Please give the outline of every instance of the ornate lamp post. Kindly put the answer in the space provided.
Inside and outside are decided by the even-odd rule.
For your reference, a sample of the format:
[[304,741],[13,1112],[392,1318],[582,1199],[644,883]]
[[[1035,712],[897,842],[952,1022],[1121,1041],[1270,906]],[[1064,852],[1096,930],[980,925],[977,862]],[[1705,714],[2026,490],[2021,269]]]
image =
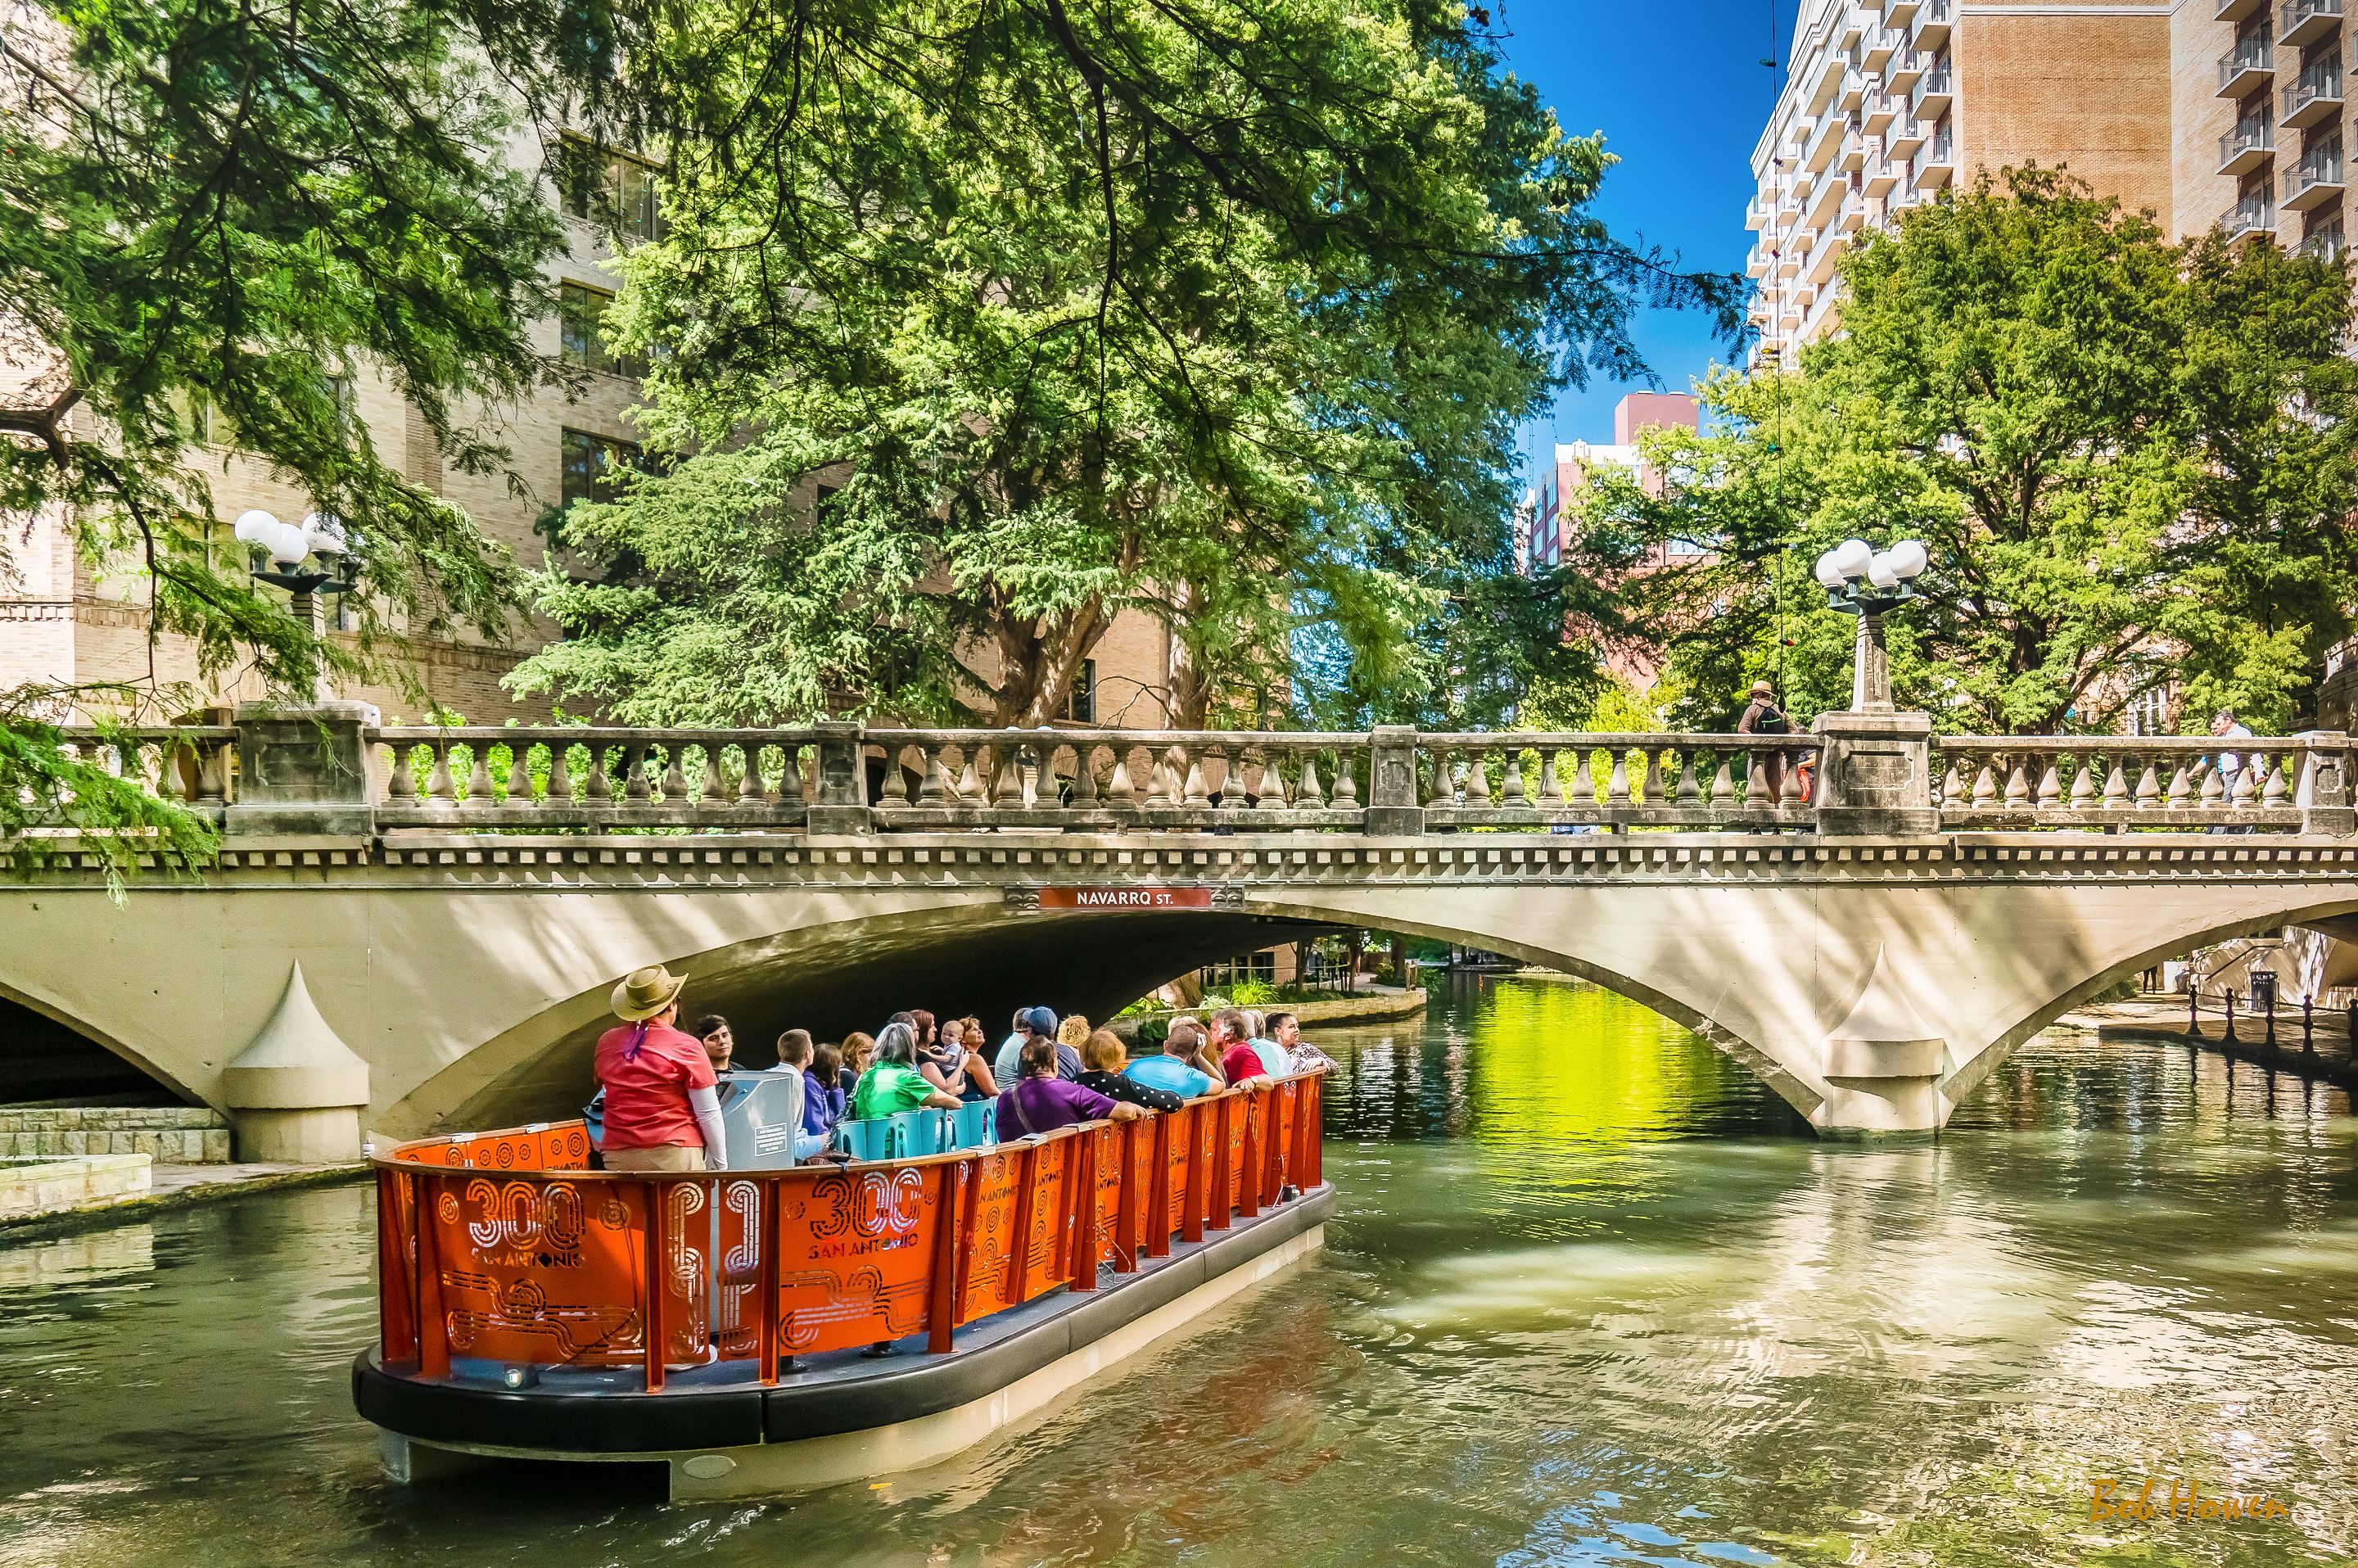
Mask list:
[[1813,574],[1828,592],[1830,608],[1858,618],[1851,712],[1894,712],[1882,616],[1920,597],[1911,585],[1928,568],[1928,552],[1920,542],[1906,539],[1885,552],[1876,552],[1864,540],[1850,539],[1820,556]]
[[[289,591],[291,613],[317,636],[322,634],[317,595],[322,590],[337,593],[352,592],[357,582],[339,573],[349,569],[347,545],[340,521],[330,514],[308,513],[300,525],[285,524],[266,510],[254,509],[242,514],[233,525],[235,536],[270,564],[251,567],[253,579]],[[323,666],[314,665],[311,696],[314,701],[325,700]],[[315,560],[317,565],[306,568],[306,560]]]

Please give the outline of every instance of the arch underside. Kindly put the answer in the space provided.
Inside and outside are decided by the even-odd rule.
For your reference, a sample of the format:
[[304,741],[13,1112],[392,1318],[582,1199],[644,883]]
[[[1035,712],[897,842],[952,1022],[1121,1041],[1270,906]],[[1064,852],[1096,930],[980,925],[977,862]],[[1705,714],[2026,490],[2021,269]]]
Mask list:
[[202,1099],[138,1050],[92,1027],[70,1013],[0,979],[0,1106],[40,1102],[203,1104]]

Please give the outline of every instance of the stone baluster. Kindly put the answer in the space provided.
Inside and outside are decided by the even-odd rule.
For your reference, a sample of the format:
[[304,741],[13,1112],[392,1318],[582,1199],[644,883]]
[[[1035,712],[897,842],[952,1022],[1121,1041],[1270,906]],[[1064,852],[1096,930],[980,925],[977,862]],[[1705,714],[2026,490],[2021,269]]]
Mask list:
[[1252,791],[1254,810],[1268,812],[1282,809],[1286,805],[1285,786],[1280,764],[1281,752],[1277,748],[1265,746],[1257,749],[1254,754],[1257,767]]
[[1324,789],[1318,774],[1316,753],[1314,748],[1304,748],[1298,752],[1300,766],[1294,798],[1295,808],[1303,810],[1323,810],[1326,804]]
[[2216,809],[2225,804],[2225,792],[2216,765],[2205,769],[2201,793],[2201,806],[2206,809]]
[[1781,773],[1778,803],[1780,809],[1790,810],[1798,808],[1804,804],[1801,791],[1800,764],[1811,754],[1804,751],[1783,753],[1785,764]]
[[1945,811],[1957,811],[1964,807],[1969,802],[1969,787],[1965,781],[1962,762],[1952,757],[1941,790],[1941,805]]
[[2038,770],[2038,783],[2035,807],[2040,813],[2051,811],[2063,802],[2063,791],[2058,764],[2061,759],[2059,754],[2050,754],[2032,758],[2032,766]]
[[1678,753],[1679,768],[1673,801],[1682,809],[1698,806],[1703,803],[1703,792],[1697,777],[1696,754],[1693,749],[1684,749]]
[[1111,766],[1106,795],[1109,804],[1119,810],[1133,810],[1138,803],[1138,793],[1133,774],[1133,747],[1117,741],[1111,747]]
[[2182,761],[2173,769],[2165,800],[2165,806],[2169,809],[2185,809],[2194,805],[2193,791],[2188,764]]
[[1073,744],[1074,764],[1073,807],[1077,810],[1097,810],[1101,801],[1096,764],[1099,746],[1097,742],[1084,741]]
[[1204,766],[1205,750],[1200,746],[1188,746],[1180,752],[1185,762],[1183,804],[1189,807],[1208,807],[1210,804],[1210,791]]
[[715,807],[722,804],[723,787],[720,768],[721,743],[714,739],[701,746],[701,766],[697,793],[698,806],[706,808]]
[[1558,750],[1552,746],[1542,746],[1540,750],[1540,770],[1538,784],[1539,802],[1542,808],[1552,810],[1562,807],[1565,803],[1562,782],[1558,768]]
[[1999,795],[1996,758],[1977,762],[1971,799],[1972,806],[1976,812],[1987,811],[1996,806]]
[[2291,793],[2285,768],[2286,760],[2283,756],[2272,755],[2265,759],[2261,803],[2263,808],[2277,809],[2286,806]]
[[549,770],[545,798],[547,804],[563,806],[572,804],[573,795],[568,757],[572,743],[560,733],[549,741]]
[[[385,776],[387,799],[394,802],[406,803],[415,799],[416,782],[409,764],[412,747],[406,743],[394,742],[389,744],[389,760]],[[177,771],[170,766],[171,758],[168,751],[164,756],[167,783],[174,779]]]
[[1331,796],[1331,806],[1336,809],[1357,810],[1361,803],[1356,778],[1355,757],[1351,752],[1338,751],[1336,757],[1336,771]]
[[2110,765],[2105,773],[2102,800],[2103,806],[2109,811],[2125,808],[2128,804],[2128,785],[2122,759],[2116,755],[2110,759]]
[[1430,752],[1427,761],[1430,774],[1423,783],[1423,802],[1429,806],[1455,806],[1455,787],[1450,755],[1445,748],[1436,747]]
[[653,790],[648,775],[648,764],[651,760],[652,747],[644,742],[626,742],[622,748],[625,772],[624,782],[624,794],[627,803],[643,804],[652,799]]
[[763,746],[757,739],[748,738],[739,744],[740,762],[736,795],[739,806],[750,807],[766,805],[766,793],[763,777]]
[[961,748],[962,761],[954,793],[954,798],[962,805],[977,806],[988,803],[979,771],[982,748],[968,743]]
[[2229,808],[2240,811],[2252,809],[2257,801],[2254,774],[2266,765],[2266,759],[2246,752],[2244,756],[2244,765],[2235,772]]
[[2024,753],[2016,753],[2011,757],[2007,770],[2005,795],[2005,806],[2008,812],[2027,810],[2031,803],[2030,786],[2028,771],[2029,758]]
[[1631,782],[1626,753],[1617,749],[1610,753],[1610,767],[1605,798],[1611,804],[1617,806],[1630,804]]
[[1662,752],[1651,747],[1644,747],[1638,752],[1639,764],[1634,784],[1637,804],[1651,806],[1663,804],[1664,787],[1662,780]]
[[469,742],[470,762],[466,789],[465,806],[470,809],[489,809],[495,804],[489,764],[491,747],[484,742]]
[[529,762],[531,744],[528,739],[519,738],[510,742],[511,759],[505,787],[504,804],[511,807],[528,807],[535,804]]
[[662,748],[665,758],[665,765],[661,779],[661,793],[664,803],[669,806],[684,804],[688,792],[684,771],[683,754],[686,748],[676,740],[665,743]]
[[587,804],[601,808],[613,804],[613,785],[605,762],[610,747],[602,741],[594,739],[587,744],[589,769],[586,784]]
[[998,743],[988,748],[987,753],[992,779],[990,794],[990,804],[997,809],[1018,809],[1023,805],[1024,793],[1020,755],[1017,747],[1011,743]]
[[1723,752],[1715,758],[1716,764],[1712,773],[1710,792],[1705,805],[1720,809],[1733,809],[1736,804],[1736,791],[1732,773],[1733,757]]
[[2158,808],[2163,795],[2157,764],[2149,758],[2144,761],[2136,787],[2134,800],[2135,808],[2141,810]]
[[428,742],[434,761],[428,777],[427,793],[429,803],[438,806],[455,804],[457,791],[449,768],[449,743],[438,738]]

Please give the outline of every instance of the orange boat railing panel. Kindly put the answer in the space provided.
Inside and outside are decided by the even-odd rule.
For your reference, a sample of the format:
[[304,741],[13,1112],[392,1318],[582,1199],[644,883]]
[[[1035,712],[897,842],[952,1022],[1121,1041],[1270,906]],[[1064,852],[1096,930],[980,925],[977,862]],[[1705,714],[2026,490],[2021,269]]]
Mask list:
[[1027,1141],[915,1160],[711,1174],[661,1175],[590,1171],[588,1130],[579,1121],[407,1142],[377,1158],[381,1354],[386,1367],[446,1377],[453,1357],[536,1367],[642,1367],[648,1389],[661,1389],[667,1372],[717,1359],[752,1361],[766,1382],[785,1356],[848,1349],[924,1334],[933,1351],[952,1349],[954,1329],[1061,1289],[1095,1290],[1101,1264],[1123,1273],[1279,1201],[1282,1192],[1319,1186],[1318,1075],[1288,1077],[1262,1094],[1234,1091],[1135,1122],[1090,1124]]

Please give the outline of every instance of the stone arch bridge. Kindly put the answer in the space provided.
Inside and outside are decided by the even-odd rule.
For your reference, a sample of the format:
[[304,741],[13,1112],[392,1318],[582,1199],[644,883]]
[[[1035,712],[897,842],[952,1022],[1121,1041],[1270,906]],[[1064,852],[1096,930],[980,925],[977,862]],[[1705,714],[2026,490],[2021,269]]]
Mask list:
[[568,1113],[587,1094],[587,1056],[618,974],[659,960],[692,976],[687,1007],[737,1018],[757,1063],[775,1028],[867,1026],[903,1004],[1001,1015],[1029,1000],[1098,1017],[1201,963],[1315,929],[1352,925],[1438,936],[1563,968],[1634,998],[1701,1032],[1830,1133],[1930,1131],[2012,1049],[2067,1009],[2160,958],[2225,936],[2358,914],[2358,866],[2340,735],[2277,741],[2226,781],[2191,742],[1934,738],[1898,721],[1778,742],[1819,771],[1812,801],[1731,736],[1136,736],[1120,732],[394,730],[332,710],[175,734],[88,739],[224,824],[223,854],[202,872],[146,871],[114,897],[96,857],[53,840],[0,892],[0,996],[114,1052],[182,1096],[260,1124],[359,1106],[359,1124],[400,1136]]

